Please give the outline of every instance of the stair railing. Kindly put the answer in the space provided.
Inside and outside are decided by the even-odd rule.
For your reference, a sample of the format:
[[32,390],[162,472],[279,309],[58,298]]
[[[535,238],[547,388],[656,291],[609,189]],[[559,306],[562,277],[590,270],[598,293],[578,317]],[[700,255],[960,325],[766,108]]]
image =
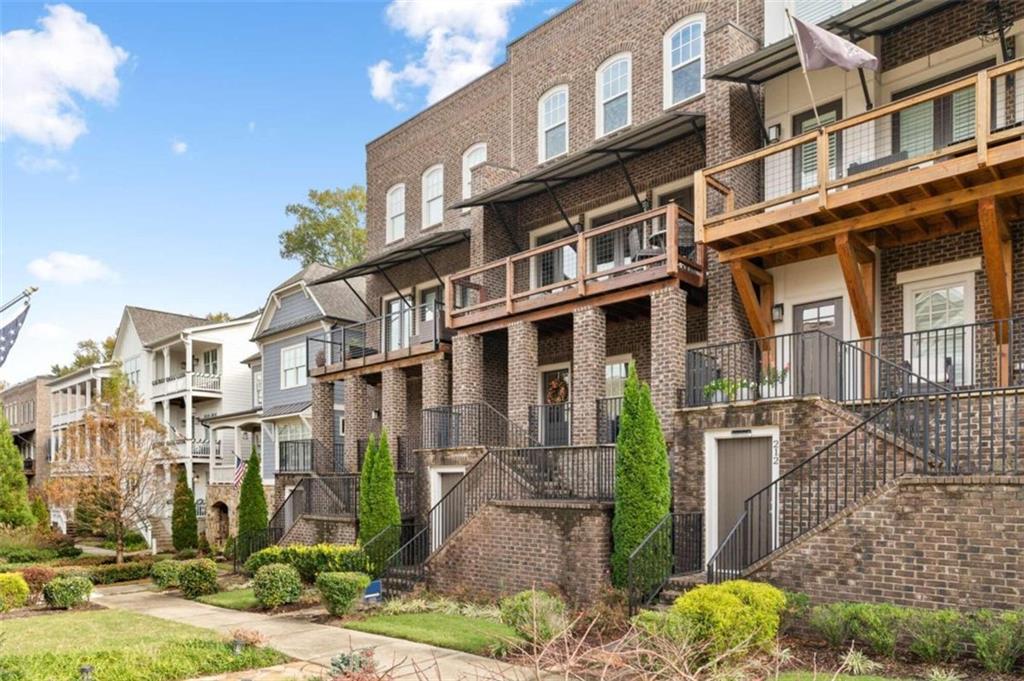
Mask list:
[[669,512],[659,521],[629,556],[627,568],[627,594],[630,617],[642,606],[650,603],[662,590],[673,574],[688,574],[703,571],[704,516],[703,512]]
[[472,403],[423,408],[421,430],[424,449],[476,446],[497,447],[527,447],[540,445],[527,431],[511,421],[503,414],[486,402]]

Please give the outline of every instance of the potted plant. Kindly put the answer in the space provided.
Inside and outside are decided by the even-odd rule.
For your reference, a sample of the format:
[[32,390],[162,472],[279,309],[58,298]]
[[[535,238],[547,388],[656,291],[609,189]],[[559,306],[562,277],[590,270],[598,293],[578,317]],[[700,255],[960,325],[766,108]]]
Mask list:
[[781,369],[773,365],[766,367],[762,373],[761,379],[759,384],[760,388],[760,393],[762,397],[776,397],[781,396],[785,382],[789,374],[790,368],[790,364],[785,364]]
[[704,397],[709,401],[715,403],[729,402],[738,400],[747,400],[752,399],[752,393],[750,383],[744,379],[724,378],[719,378],[711,381],[704,386],[703,391]]

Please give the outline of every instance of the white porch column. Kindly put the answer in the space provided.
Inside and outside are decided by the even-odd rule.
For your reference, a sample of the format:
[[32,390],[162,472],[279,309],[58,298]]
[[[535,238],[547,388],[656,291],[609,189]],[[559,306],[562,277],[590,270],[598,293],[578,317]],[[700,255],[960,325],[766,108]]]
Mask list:
[[234,428],[234,442],[235,456],[236,456],[243,460],[248,460],[248,452],[243,452],[241,442],[241,431],[240,427],[236,425]]
[[192,367],[193,356],[191,339],[185,338],[185,396],[184,400],[185,408],[185,437],[189,442],[189,446],[193,438],[193,432],[192,377],[193,372]]
[[92,382],[87,380],[85,387],[85,406],[87,407],[91,406],[92,398]]
[[162,378],[169,378],[171,374],[170,351],[170,347],[164,347],[162,351],[163,361],[163,369]]

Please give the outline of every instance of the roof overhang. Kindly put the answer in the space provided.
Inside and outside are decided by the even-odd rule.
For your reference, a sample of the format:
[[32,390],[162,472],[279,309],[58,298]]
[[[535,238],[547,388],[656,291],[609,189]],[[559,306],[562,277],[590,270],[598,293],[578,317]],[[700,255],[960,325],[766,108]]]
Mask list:
[[[954,0],[867,0],[847,10],[820,22],[819,26],[839,35],[855,40],[878,34],[951,4]],[[801,67],[794,40],[791,36],[767,46],[747,56],[731,62],[707,74],[705,78],[743,83],[760,84]]]
[[469,240],[469,229],[451,229],[437,232],[428,236],[396,247],[316,281],[315,284],[320,284],[359,277],[379,272],[400,264],[418,259],[450,246]]
[[666,144],[689,134],[698,133],[704,125],[704,114],[681,111],[669,111],[648,122],[635,126],[607,138],[588,148],[548,164],[488,191],[480,193],[448,207],[452,209],[517,201],[559,185],[579,179],[623,160],[658,149]]

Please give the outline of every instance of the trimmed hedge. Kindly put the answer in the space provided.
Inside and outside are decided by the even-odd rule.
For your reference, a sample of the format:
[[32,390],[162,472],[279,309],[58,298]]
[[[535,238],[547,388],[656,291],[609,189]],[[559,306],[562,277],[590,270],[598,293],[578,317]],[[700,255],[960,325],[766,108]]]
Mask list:
[[568,625],[566,614],[566,604],[559,598],[545,592],[536,590],[526,590],[501,600],[499,604],[502,622],[515,630],[526,639],[537,644],[544,644],[564,632]]
[[94,586],[91,581],[85,577],[74,575],[58,576],[45,585],[43,589],[44,600],[49,607],[57,609],[69,609],[87,602]]
[[101,585],[149,578],[153,563],[149,561],[136,561],[119,564],[103,565],[92,568],[88,573],[89,578],[94,584]]
[[218,577],[216,564],[211,559],[194,559],[184,563],[179,574],[179,586],[185,598],[194,599],[200,596],[212,594],[218,592],[217,577]]
[[261,605],[268,608],[273,608],[296,602],[302,594],[302,583],[298,572],[293,566],[282,564],[270,564],[262,567],[256,572],[253,581],[254,596]]
[[350,613],[370,583],[371,579],[367,574],[358,572],[321,572],[316,579],[316,585],[321,595],[322,600],[331,615],[339,616]]
[[275,563],[290,565],[297,569],[303,582],[313,584],[321,572],[367,572],[369,567],[366,554],[360,547],[351,545],[317,544],[312,546],[295,545],[289,546],[272,546],[252,554],[246,561],[244,567],[246,573],[253,575],[263,566]]
[[44,586],[53,579],[58,576],[58,572],[51,568],[43,566],[31,566],[20,571],[20,573],[28,585],[31,596],[37,599],[41,597]]
[[152,580],[157,587],[161,589],[165,589],[179,586],[179,578],[182,566],[182,563],[174,560],[162,560],[153,564],[151,571],[151,576]]
[[23,607],[27,603],[30,593],[29,585],[21,574],[15,573],[11,574],[0,574],[0,613],[7,612],[16,608]]

